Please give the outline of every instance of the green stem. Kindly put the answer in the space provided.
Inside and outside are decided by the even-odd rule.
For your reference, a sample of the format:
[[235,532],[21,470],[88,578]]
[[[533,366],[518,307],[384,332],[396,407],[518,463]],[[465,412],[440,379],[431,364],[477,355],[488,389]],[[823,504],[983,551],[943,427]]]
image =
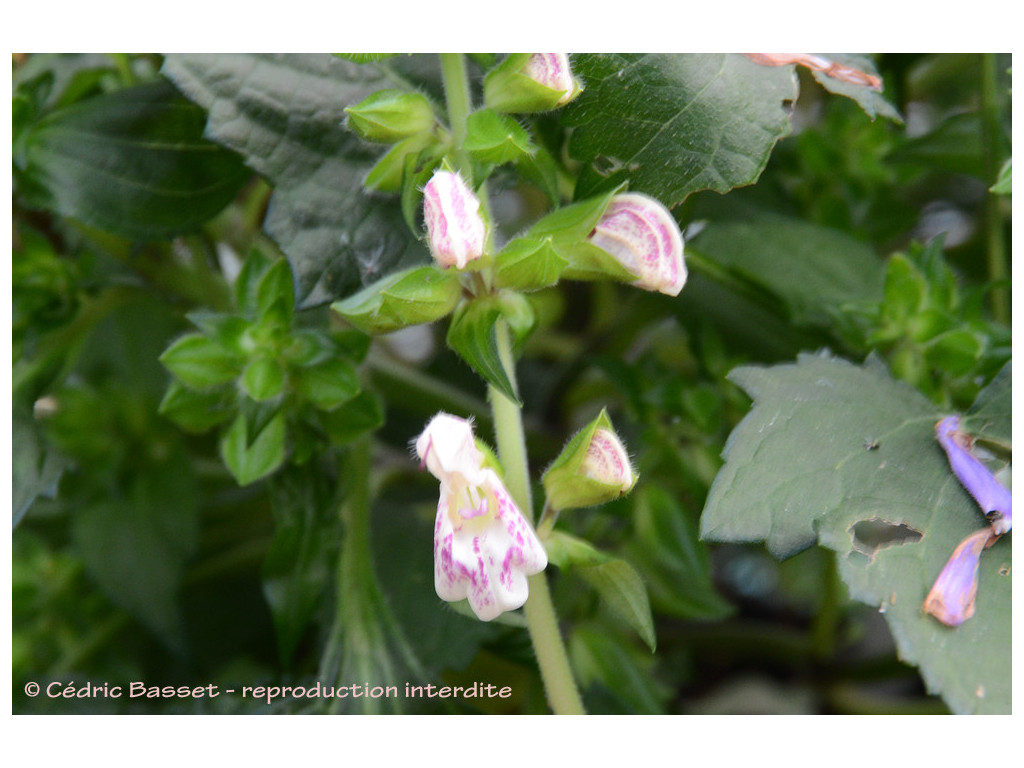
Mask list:
[[[990,280],[996,284],[991,291],[993,317],[1000,323],[1008,324],[1010,320],[1010,310],[1008,292],[1005,283],[1008,278],[1007,265],[999,196],[989,192],[986,198],[984,215],[986,234],[988,271]],[[986,182],[991,185],[995,183],[999,172],[999,146],[1000,120],[996,53],[982,54],[982,82],[981,86],[982,118]]]
[[463,55],[456,53],[442,53],[440,57],[448,112],[449,126],[452,132],[456,164],[468,183],[472,185],[472,167],[468,154],[463,148],[467,132],[467,120],[471,108],[468,78]]
[[[523,609],[550,705],[555,714],[585,714],[584,708],[571,671],[568,658],[559,630],[558,623],[545,573],[541,572],[529,577],[529,597]],[[499,456],[505,471],[509,492],[532,524],[532,505],[523,425],[519,406],[491,385],[490,392]],[[516,390],[515,368],[509,331],[503,320],[495,326],[499,356],[513,385]]]

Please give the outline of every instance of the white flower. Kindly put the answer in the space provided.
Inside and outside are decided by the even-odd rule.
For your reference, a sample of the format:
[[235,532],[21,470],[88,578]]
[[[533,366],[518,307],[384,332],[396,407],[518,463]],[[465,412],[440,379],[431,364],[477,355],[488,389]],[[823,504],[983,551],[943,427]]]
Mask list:
[[493,469],[484,466],[484,455],[476,446],[469,421],[444,413],[438,413],[415,442],[416,452],[423,464],[441,483],[434,538],[435,588],[440,599],[448,601],[467,599],[477,617],[487,622],[502,613],[523,606],[528,596],[527,576],[541,571],[547,566],[547,555],[532,528]]
[[638,193],[615,195],[589,237],[590,242],[607,252],[638,278],[633,284],[637,287],[674,296],[679,294],[686,280],[687,274],[683,258],[683,240],[677,223],[668,210],[659,201]]
[[480,258],[483,253],[486,234],[485,224],[479,212],[480,202],[458,173],[438,170],[424,188],[424,217],[428,232],[428,246],[435,260],[444,268],[454,266],[461,270],[469,262]]

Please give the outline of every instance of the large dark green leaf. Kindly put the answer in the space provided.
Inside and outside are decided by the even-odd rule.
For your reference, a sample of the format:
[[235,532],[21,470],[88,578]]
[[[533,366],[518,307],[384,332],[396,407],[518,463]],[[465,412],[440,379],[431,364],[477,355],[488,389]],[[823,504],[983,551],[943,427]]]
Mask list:
[[185,563],[195,550],[198,536],[198,497],[188,457],[177,451],[165,463],[156,465],[137,475],[123,496],[99,499],[77,511],[73,523],[73,535],[87,570],[114,602],[148,627],[169,647],[181,651],[184,641],[177,592]]
[[16,160],[20,191],[30,205],[50,209],[100,229],[134,239],[160,239],[193,229],[218,213],[231,200],[249,175],[239,157],[202,138],[204,111],[181,96],[166,81],[157,81],[85,100],[47,115],[31,129]]
[[881,299],[885,273],[884,264],[871,248],[842,232],[794,219],[764,216],[747,221],[711,222],[692,242],[693,248],[743,279],[769,292],[781,301],[789,319],[803,326],[826,324],[842,304],[849,302]]
[[790,130],[786,103],[797,98],[797,82],[789,68],[759,67],[739,54],[580,54],[573,57],[573,68],[586,84],[584,92],[562,115],[563,124],[574,128],[570,144],[571,157],[586,163],[580,175],[575,195],[579,199],[628,181],[631,190],[650,194],[672,207],[693,192],[710,189],[723,193],[734,187],[753,183],[764,168],[774,144]]
[[[1010,540],[1005,536],[981,556],[976,615],[957,628],[946,627],[922,612],[921,606],[936,577],[960,541],[986,524],[977,506],[952,473],[946,457],[934,438],[934,425],[944,414],[913,388],[892,380],[877,361],[862,367],[824,356],[802,356],[795,365],[738,369],[729,376],[754,398],[754,408],[730,436],[725,453],[726,462],[713,484],[702,519],[702,535],[719,541],[764,541],[776,556],[788,555],[817,542],[838,552],[840,571],[853,596],[884,611],[902,659],[918,666],[929,689],[941,695],[955,712],[1010,712]],[[983,401],[987,418],[1008,422],[1010,413],[990,406],[1006,400],[990,389]],[[1008,373],[992,386],[1010,388]]]
[[299,306],[309,306],[340,298],[400,267],[429,261],[428,254],[405,224],[397,201],[365,194],[361,185],[378,152],[345,127],[345,107],[358,103],[373,92],[397,85],[384,73],[388,63],[359,65],[325,54],[175,54],[166,56],[163,70],[188,96],[209,110],[208,135],[242,154],[248,164],[275,185],[264,228],[286,253],[295,276]]

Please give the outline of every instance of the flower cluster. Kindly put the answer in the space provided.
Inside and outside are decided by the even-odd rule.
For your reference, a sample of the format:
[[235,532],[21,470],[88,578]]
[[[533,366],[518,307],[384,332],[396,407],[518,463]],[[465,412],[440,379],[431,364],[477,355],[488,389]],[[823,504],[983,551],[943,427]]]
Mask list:
[[415,441],[415,450],[422,463],[441,483],[434,535],[435,589],[441,600],[452,601],[466,599],[479,619],[489,621],[502,613],[523,606],[528,596],[527,576],[541,571],[547,566],[547,555],[540,542],[495,471],[485,465],[485,456],[476,445],[470,421],[439,412]]
[[1012,526],[1012,495],[976,457],[970,453],[971,441],[969,436],[960,430],[960,417],[952,416],[941,420],[936,426],[936,438],[946,453],[953,472],[990,520],[989,525],[971,534],[959,544],[942,570],[924,602],[923,610],[948,626],[958,626],[973,615],[978,586],[977,575],[982,551],[993,544],[1003,534],[1009,532]]

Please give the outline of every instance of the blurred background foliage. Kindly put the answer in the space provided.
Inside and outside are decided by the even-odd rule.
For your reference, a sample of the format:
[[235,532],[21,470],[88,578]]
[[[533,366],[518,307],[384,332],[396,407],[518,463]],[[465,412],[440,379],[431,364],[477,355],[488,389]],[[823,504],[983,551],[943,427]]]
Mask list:
[[[13,663],[15,712],[542,712],[543,692],[525,629],[515,620],[483,624],[433,595],[430,541],[438,488],[409,458],[408,443],[439,408],[474,418],[483,435],[492,434],[483,383],[443,343],[444,326],[420,326],[372,342],[294,289],[304,267],[277,250],[299,236],[263,223],[289,205],[290,221],[323,216],[310,189],[259,167],[204,137],[208,110],[181,95],[162,74],[159,55],[16,55],[13,62],[13,404],[14,408]],[[655,621],[657,653],[618,620],[577,569],[552,570],[554,596],[586,704],[595,713],[944,713],[944,702],[927,694],[915,669],[900,662],[882,615],[848,597],[831,551],[814,547],[779,563],[760,544],[707,544],[698,539],[698,522],[727,438],[751,402],[726,376],[738,364],[791,362],[799,352],[827,348],[858,363],[872,353],[942,409],[965,409],[1009,359],[1009,195],[992,192],[1009,157],[1009,57],[987,54],[885,54],[872,57],[896,116],[871,118],[856,101],[830,94],[802,70],[791,133],[776,144],[757,183],[728,192],[690,192],[674,212],[685,229],[690,280],[678,300],[609,283],[564,283],[529,296],[540,323],[524,348],[519,376],[533,476],[554,459],[566,438],[606,406],[642,478],[629,498],[565,515],[558,526],[633,564],[645,581]],[[234,696],[195,700],[26,698],[23,684],[50,680],[179,685],[498,683],[513,687],[511,700],[283,700],[269,706]],[[544,210],[544,189],[500,174],[494,178],[495,212],[512,233]],[[536,117],[530,125],[567,178],[597,183],[567,151],[576,115]],[[300,145],[326,151],[297,124],[287,131]],[[399,65],[431,92],[414,56]],[[401,259],[418,259],[414,237]],[[362,280],[377,268],[363,260]]]

